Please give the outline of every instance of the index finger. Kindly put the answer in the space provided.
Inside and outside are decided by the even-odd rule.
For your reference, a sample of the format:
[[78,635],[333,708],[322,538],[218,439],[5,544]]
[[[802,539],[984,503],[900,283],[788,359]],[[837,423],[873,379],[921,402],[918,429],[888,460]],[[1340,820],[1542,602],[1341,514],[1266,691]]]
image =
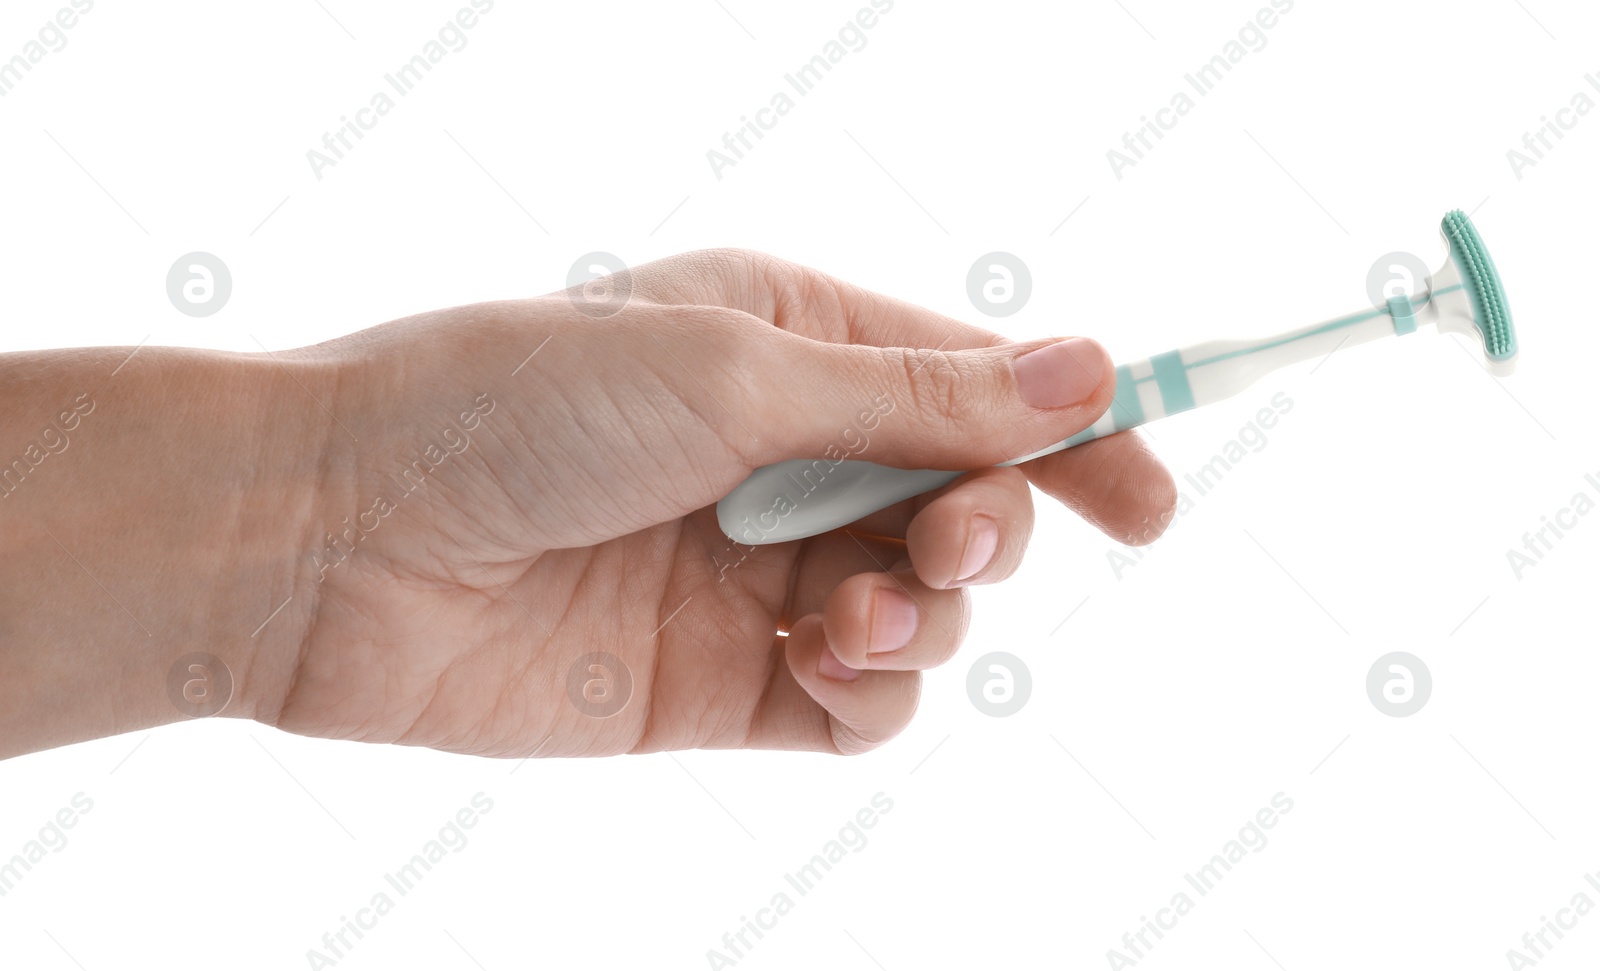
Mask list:
[[1003,336],[919,306],[844,281],[815,269],[755,251],[719,249],[693,252],[659,260],[631,270],[633,293],[659,303],[716,305],[746,312],[782,329],[816,340],[873,346],[955,350],[981,348],[1011,343]]

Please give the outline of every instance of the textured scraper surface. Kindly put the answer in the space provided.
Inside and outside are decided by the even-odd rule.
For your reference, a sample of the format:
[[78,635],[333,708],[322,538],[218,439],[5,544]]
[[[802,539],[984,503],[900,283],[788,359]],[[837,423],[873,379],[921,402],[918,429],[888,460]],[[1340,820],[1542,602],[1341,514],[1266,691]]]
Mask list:
[[1517,347],[1509,305],[1496,268],[1480,236],[1468,216],[1458,209],[1444,216],[1442,226],[1463,271],[1474,308],[1477,326],[1483,334],[1486,352],[1491,359],[1502,360],[1515,355]]

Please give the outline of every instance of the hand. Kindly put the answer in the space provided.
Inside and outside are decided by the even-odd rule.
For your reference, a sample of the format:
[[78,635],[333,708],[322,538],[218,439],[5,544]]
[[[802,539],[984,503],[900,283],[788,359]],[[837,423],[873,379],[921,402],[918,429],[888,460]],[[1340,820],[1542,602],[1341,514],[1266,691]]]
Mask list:
[[[715,250],[635,269],[626,305],[586,302],[581,291],[427,313],[299,351],[244,355],[149,346],[0,354],[0,438],[20,450],[0,483],[6,557],[0,557],[0,757],[212,713],[257,719],[294,732],[509,757],[747,746],[861,752],[895,735],[915,712],[921,671],[950,659],[968,625],[967,584],[999,581],[1017,569],[1032,526],[1029,481],[1125,543],[1154,540],[1176,499],[1172,479],[1133,434],[1114,435],[1016,467],[991,467],[1077,433],[1108,407],[1114,377],[1093,341],[1009,343],[995,335],[764,256]],[[713,504],[759,466],[783,459],[848,456],[907,468],[977,468],[944,488],[806,541],[757,547],[736,546],[718,529]]]
[[[1017,569],[1032,528],[1030,481],[1121,541],[1151,541],[1175,502],[1173,480],[1134,434],[1119,434],[1013,468],[986,468],[1087,428],[1109,405],[1114,379],[1104,351],[1091,341],[1010,343],[991,333],[758,254],[717,250],[669,259],[631,271],[631,298],[612,316],[591,315],[581,291],[425,313],[314,350],[343,358],[333,412],[349,432],[332,434],[317,515],[338,540],[307,556],[310,610],[299,649],[275,664],[282,695],[256,704],[257,717],[296,733],[427,746],[490,756],[596,755],[703,747],[763,747],[861,753],[900,732],[917,707],[921,671],[950,659],[968,625],[967,584],[999,581]],[[759,465],[838,451],[897,467],[979,468],[948,486],[813,539],[763,547],[735,546],[719,530],[712,505]]]

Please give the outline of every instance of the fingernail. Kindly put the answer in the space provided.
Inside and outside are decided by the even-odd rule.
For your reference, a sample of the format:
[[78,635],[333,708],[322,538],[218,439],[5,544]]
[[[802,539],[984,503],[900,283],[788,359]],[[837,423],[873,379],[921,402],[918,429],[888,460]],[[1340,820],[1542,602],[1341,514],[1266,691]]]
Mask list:
[[817,673],[822,676],[833,680],[848,682],[855,681],[863,672],[849,667],[839,660],[830,647],[824,646],[820,656],[817,668]]
[[880,588],[874,595],[868,638],[868,653],[883,653],[896,650],[906,645],[915,633],[918,620],[918,610],[911,598],[901,591],[888,588]]
[[999,536],[997,523],[987,516],[975,515],[969,529],[966,546],[962,556],[955,580],[955,584],[962,584],[970,580],[983,570],[993,558],[998,545]]
[[1074,338],[1031,351],[1015,359],[1014,364],[1020,395],[1026,403],[1035,408],[1052,409],[1075,404],[1091,396],[1103,379],[1105,353],[1096,342],[1087,338]]

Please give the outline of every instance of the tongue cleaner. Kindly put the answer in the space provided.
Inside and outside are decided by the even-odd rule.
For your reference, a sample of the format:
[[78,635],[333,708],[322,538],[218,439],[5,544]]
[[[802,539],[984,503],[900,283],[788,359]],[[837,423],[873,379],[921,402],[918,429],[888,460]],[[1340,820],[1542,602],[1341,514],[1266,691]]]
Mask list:
[[[1073,437],[1002,465],[1014,465],[1164,417],[1233,397],[1270,372],[1298,362],[1324,357],[1345,346],[1413,332],[1423,325],[1474,337],[1483,350],[1489,371],[1502,378],[1513,371],[1517,348],[1509,306],[1495,266],[1470,219],[1458,209],[1444,216],[1441,228],[1449,250],[1445,264],[1416,294],[1392,296],[1384,307],[1362,311],[1266,339],[1246,341],[1210,341],[1116,367],[1114,401],[1097,423]],[[758,469],[716,505],[720,528],[733,540],[751,546],[801,539],[841,527],[889,505],[939,487],[961,476],[961,471],[899,469],[859,460],[801,460],[778,462]]]

